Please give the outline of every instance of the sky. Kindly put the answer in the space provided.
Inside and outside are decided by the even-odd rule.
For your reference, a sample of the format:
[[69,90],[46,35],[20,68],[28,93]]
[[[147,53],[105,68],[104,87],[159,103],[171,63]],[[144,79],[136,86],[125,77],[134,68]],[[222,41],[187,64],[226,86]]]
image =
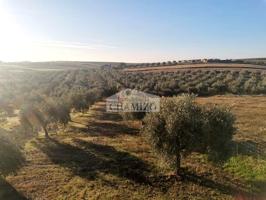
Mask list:
[[0,0],[0,60],[5,61],[104,61],[131,62],[156,62],[172,60],[206,58],[239,58],[266,57],[266,0]]

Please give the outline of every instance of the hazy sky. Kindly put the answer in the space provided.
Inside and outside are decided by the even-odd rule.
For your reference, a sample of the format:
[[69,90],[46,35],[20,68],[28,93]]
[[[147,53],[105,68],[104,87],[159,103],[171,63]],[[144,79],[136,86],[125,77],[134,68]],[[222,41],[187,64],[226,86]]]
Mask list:
[[123,61],[140,62],[173,60],[193,58],[213,57],[222,58],[266,57],[266,0],[70,0],[0,0],[0,60],[7,61],[14,61],[77,60],[100,61]]

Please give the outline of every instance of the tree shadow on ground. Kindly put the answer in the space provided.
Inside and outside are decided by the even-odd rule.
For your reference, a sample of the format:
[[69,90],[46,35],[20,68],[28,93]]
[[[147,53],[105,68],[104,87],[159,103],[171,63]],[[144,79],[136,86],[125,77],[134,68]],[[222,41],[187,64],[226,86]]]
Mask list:
[[98,115],[97,114],[97,118],[100,120],[104,120],[117,121],[117,122],[119,121],[123,121],[123,118],[117,113],[102,113]]
[[123,120],[120,114],[116,112],[108,112],[107,113],[105,104],[102,106],[101,106],[93,108],[93,111],[96,111],[93,113],[93,117],[98,120],[106,120],[115,121],[119,122],[117,121],[121,121]]
[[13,173],[20,168],[23,164],[25,160],[25,159],[18,145],[13,141],[9,138],[10,134],[14,134],[10,132],[0,129],[0,199],[27,199],[17,192],[15,188],[6,181],[4,177],[1,177],[1,175],[5,176],[11,173]]
[[[243,195],[249,199],[261,199],[259,196],[262,194],[264,198],[263,199],[266,199],[266,181],[250,181],[242,179],[242,183],[237,184],[235,180],[235,182],[233,182],[226,177],[222,178],[225,179],[228,184],[228,186],[224,187],[221,186],[223,185],[215,185],[212,181],[204,180],[204,177],[197,176],[197,175],[187,171],[184,178],[188,178],[190,180],[199,182],[203,183],[207,183],[206,187],[210,186],[214,186],[218,188],[222,191],[229,191],[228,195],[229,193],[235,194],[239,194]],[[265,143],[258,143],[251,140],[247,140],[243,141],[232,141],[231,146],[231,148],[227,155],[223,158],[218,160],[219,164],[224,163],[229,159],[235,156],[248,156],[265,160],[266,158],[266,153],[265,149],[266,145]],[[203,181],[199,180],[203,179]]]
[[174,175],[166,176],[155,177],[151,177],[150,180],[152,186],[161,188],[163,190],[162,191],[166,192],[170,187],[179,181],[181,185],[182,184],[191,183],[202,187],[207,188],[218,191],[223,194],[233,196],[241,196],[243,200],[244,199],[252,199],[256,200],[261,199],[260,196],[264,194],[262,194],[253,192],[250,192],[250,188],[249,188],[243,184],[233,181],[226,177],[223,177],[223,180],[218,180],[220,181],[213,180],[209,177],[202,175],[198,175],[195,173],[185,168],[182,168],[181,176],[177,179],[178,178]]
[[[52,138],[50,139],[35,139],[35,146],[45,153],[54,163],[68,168],[76,175],[90,180],[94,180],[100,178],[100,174],[110,174],[120,178],[126,179],[138,184],[143,184],[160,189],[165,192],[169,187],[178,182],[175,176],[152,176],[152,166],[137,157],[126,152],[120,151],[108,145],[98,144],[92,142],[79,139],[72,139],[71,144],[64,143]],[[182,176],[182,180],[181,184],[192,183],[207,188],[218,191],[221,193],[229,195],[235,195],[240,194],[246,197],[253,197],[249,192],[249,188],[225,178],[220,182],[219,182],[203,175],[198,175],[192,172],[187,169],[183,169]]]
[[100,122],[94,122],[93,124],[89,124],[87,128],[87,132],[91,135],[96,136],[98,135],[103,136],[114,136],[123,134],[128,135],[134,135],[138,133],[139,132],[138,129],[133,128],[129,127],[125,124],[112,123],[104,122],[98,121]]
[[78,124],[76,125],[72,125],[70,126],[71,130],[77,132],[81,132],[86,133],[92,136],[102,136],[113,137],[124,134],[125,135],[135,135],[139,133],[139,129],[130,127],[124,123],[116,123],[108,121],[95,121],[87,124],[87,125],[75,121],[74,123]]
[[186,183],[186,181],[192,182],[198,185],[213,189],[218,190],[221,192],[221,193],[230,195],[238,193],[248,194],[248,188],[247,188],[242,185],[235,183],[231,182],[230,180],[226,180],[227,183],[220,183],[216,181],[214,181],[209,178],[202,176],[196,174],[186,169],[184,169],[182,176],[182,177]]
[[140,159],[126,152],[121,151],[117,150],[111,146],[93,143],[78,139],[73,140],[73,145],[71,144],[62,143],[54,139],[50,138],[51,139],[35,139],[35,146],[45,153],[55,164],[58,164],[68,168],[76,175],[85,178],[93,180],[98,177],[99,179],[99,173],[110,174],[118,177],[127,179],[140,184],[149,184],[147,177],[147,175],[150,171],[150,166],[146,163]]
[[4,178],[0,177],[0,199],[3,200],[26,200],[27,198],[25,197],[16,190],[12,185],[7,182]]
[[259,189],[255,191],[251,191],[249,187],[246,184],[235,181],[229,180],[228,178],[224,177],[224,179],[225,183],[220,183],[212,180],[203,176],[200,176],[196,174],[185,169],[183,173],[182,178],[186,181],[192,182],[201,186],[202,186],[216,190],[219,190],[221,193],[234,196],[240,196],[244,199],[251,199],[258,200],[263,198],[265,194],[261,191],[266,191],[262,189],[263,184],[265,189],[265,181],[263,182],[252,182],[253,186],[256,185],[261,188],[256,188]]
[[262,144],[261,143],[257,143],[251,140],[247,140],[245,141],[233,141],[232,146],[232,154],[237,155],[243,155],[255,157],[259,156],[262,158],[266,159],[266,143]]

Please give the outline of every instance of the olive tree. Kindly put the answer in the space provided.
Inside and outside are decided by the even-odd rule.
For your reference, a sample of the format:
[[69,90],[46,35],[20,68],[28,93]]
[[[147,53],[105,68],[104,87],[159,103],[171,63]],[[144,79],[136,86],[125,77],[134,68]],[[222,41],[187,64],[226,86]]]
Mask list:
[[150,140],[155,148],[176,170],[176,174],[179,175],[181,167],[181,156],[198,149],[202,146],[203,125],[204,121],[202,117],[202,110],[194,101],[194,97],[187,95],[180,98],[176,97],[172,98],[163,98],[161,102],[161,108],[160,112],[156,113],[149,113],[144,119],[144,123],[143,130],[148,136]]
[[86,96],[85,93],[76,92],[76,93],[71,94],[69,101],[70,107],[75,109],[76,111],[83,112],[90,107],[89,106],[89,105],[86,100]]
[[56,123],[63,124],[64,126],[71,120],[70,115],[70,109],[66,105],[61,102],[57,102],[54,100],[49,99],[37,105],[27,105],[22,107],[20,111],[20,122],[24,127],[34,129],[32,128],[37,128],[41,127],[42,128],[44,132],[46,137],[48,137],[48,131],[47,127],[51,124]]
[[226,151],[227,144],[232,138],[234,130],[233,126],[234,122],[234,118],[230,111],[228,110],[215,107],[208,108],[208,107],[198,105],[195,101],[195,96],[191,95],[184,95],[180,97],[166,98],[162,98],[161,103],[161,109],[159,113],[148,113],[144,119],[143,133],[148,136],[149,140],[156,151],[166,159],[170,165],[174,167],[176,171],[176,175],[180,175],[181,163],[181,158],[193,152],[197,152],[208,153],[208,155],[221,155],[220,153]]
[[48,121],[47,116],[44,115],[44,113],[42,113],[40,109],[33,105],[25,105],[27,106],[23,106],[20,110],[20,121],[21,125],[25,128],[31,128],[32,130],[35,128],[39,128],[39,127],[43,128],[43,130],[45,134],[46,137],[50,136],[48,135],[47,126],[49,122]]

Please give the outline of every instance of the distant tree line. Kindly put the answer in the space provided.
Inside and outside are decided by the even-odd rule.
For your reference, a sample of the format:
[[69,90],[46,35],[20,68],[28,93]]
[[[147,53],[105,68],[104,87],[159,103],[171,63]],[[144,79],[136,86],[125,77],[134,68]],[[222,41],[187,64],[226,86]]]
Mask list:
[[228,63],[237,64],[249,64],[266,65],[266,60],[264,59],[192,59],[190,60],[181,60],[175,61],[177,60],[169,61],[158,62],[148,63],[143,63],[131,64],[127,64],[123,63],[115,67],[115,68],[119,69],[126,68],[133,68],[150,67],[154,67],[173,66],[185,64],[197,64],[216,63],[223,63],[230,64]]

